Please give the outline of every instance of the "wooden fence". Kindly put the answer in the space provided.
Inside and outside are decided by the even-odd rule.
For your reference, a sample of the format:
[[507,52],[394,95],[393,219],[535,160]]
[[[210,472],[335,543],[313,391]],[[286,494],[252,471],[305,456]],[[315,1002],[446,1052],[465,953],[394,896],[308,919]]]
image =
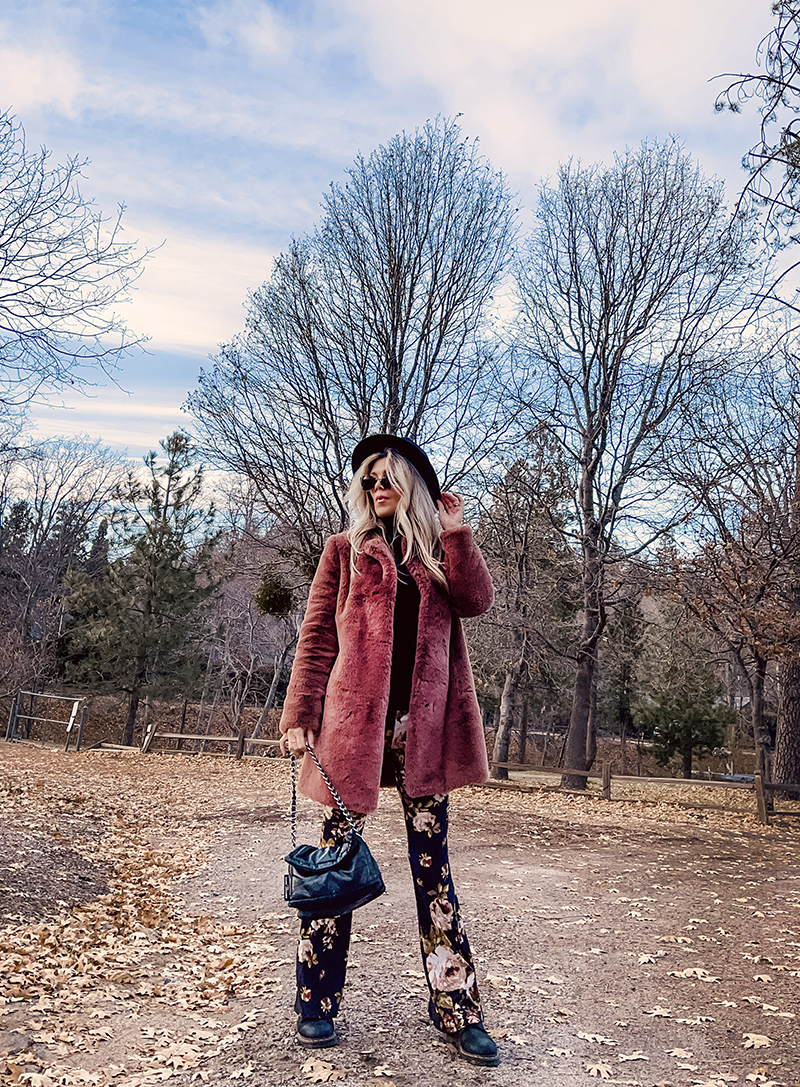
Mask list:
[[[281,741],[269,739],[252,739],[247,737],[245,729],[241,728],[237,734],[227,735],[208,735],[157,731],[154,723],[146,730],[141,749],[143,754],[149,753],[153,740],[195,741],[204,745],[211,743],[224,743],[229,745],[228,755],[232,754],[237,762],[244,758],[256,756],[245,755],[245,748],[250,745],[270,747],[278,747]],[[192,752],[183,750],[177,747],[162,748],[160,753],[201,754],[223,754],[219,752],[211,752],[201,749]]]
[[[774,809],[774,794],[789,794],[800,799],[800,784],[782,785],[764,782],[761,775],[755,775],[753,782],[718,781],[693,778],[661,778],[614,774],[613,780],[619,782],[635,782],[672,787],[692,785],[715,788],[747,790],[755,793],[757,813],[761,823],[768,825],[771,815],[789,816],[800,815],[800,808]],[[602,760],[598,770],[585,771],[559,767],[503,762],[492,762],[492,769],[499,768],[521,772],[555,775],[559,777],[572,776],[599,781],[601,786],[601,798],[611,800],[612,771],[610,763]],[[535,791],[540,785],[505,779],[491,779],[483,785],[490,788],[506,788],[529,792]]]
[[756,774],[754,781],[754,787],[756,795],[758,815],[761,822],[768,825],[771,815],[793,816],[800,815],[800,808],[786,809],[775,809],[774,804],[775,793],[789,794],[800,799],[800,784],[777,784],[763,781],[761,775]]
[[[28,736],[32,727],[36,724],[42,725],[40,741],[42,747],[48,740],[50,735],[54,730],[43,726],[59,726],[65,729],[65,739],[64,750],[67,751],[73,736],[77,730],[76,750],[80,750],[86,716],[86,703],[85,698],[19,690],[13,699],[5,736],[6,741],[28,742]],[[41,698],[52,703],[63,704],[69,708],[69,719],[44,716],[34,712],[36,704]],[[29,698],[29,713],[24,712],[24,698]],[[23,721],[26,737],[20,737],[20,726]]]

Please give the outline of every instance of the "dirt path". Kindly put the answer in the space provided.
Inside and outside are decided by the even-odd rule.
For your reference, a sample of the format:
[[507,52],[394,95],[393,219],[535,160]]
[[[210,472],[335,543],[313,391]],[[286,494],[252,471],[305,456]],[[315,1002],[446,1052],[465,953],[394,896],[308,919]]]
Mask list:
[[[68,755],[2,744],[0,778],[4,829],[0,834],[0,1052],[8,1082],[126,1087],[163,1082],[294,1084],[315,1082],[404,1087],[458,1083],[566,1087],[593,1082],[683,1087],[760,1084],[800,1086],[800,875],[798,822],[762,829],[749,812],[683,810],[673,805],[464,789],[453,796],[450,844],[462,908],[476,958],[489,1027],[501,1046],[503,1062],[497,1070],[476,1070],[457,1059],[428,1023],[399,803],[387,792],[367,834],[387,882],[387,895],[357,912],[340,1047],[311,1056],[294,1043],[292,1004],[296,923],[279,897],[288,832],[285,820],[287,767],[185,757]],[[303,806],[303,838],[314,838],[317,816],[311,804]]]

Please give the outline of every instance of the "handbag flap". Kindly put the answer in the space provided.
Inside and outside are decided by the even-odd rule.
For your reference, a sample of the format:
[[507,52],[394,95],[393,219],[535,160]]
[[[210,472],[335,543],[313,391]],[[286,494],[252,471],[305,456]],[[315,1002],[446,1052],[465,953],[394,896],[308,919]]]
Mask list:
[[341,867],[343,862],[354,852],[358,849],[359,842],[351,831],[338,846],[314,847],[307,844],[298,846],[284,857],[286,862],[298,872],[307,875],[327,871]]

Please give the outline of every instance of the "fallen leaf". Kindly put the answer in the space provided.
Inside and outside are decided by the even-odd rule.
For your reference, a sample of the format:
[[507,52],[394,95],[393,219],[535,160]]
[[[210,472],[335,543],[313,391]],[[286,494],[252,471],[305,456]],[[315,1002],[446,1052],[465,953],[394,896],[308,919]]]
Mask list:
[[657,1005],[656,1007],[644,1013],[651,1017],[660,1017],[667,1018],[671,1017],[671,1011]]
[[312,1058],[303,1064],[301,1070],[305,1077],[314,1083],[327,1083],[344,1078],[345,1073],[335,1068],[331,1063],[317,1059]]
[[771,1040],[766,1036],[759,1034],[747,1033],[743,1035],[744,1040],[742,1044],[744,1048],[766,1048],[771,1046]]
[[765,974],[758,974],[753,976],[753,980],[758,982],[765,983],[769,983],[773,980],[772,976]]
[[612,1069],[609,1065],[601,1063],[588,1063],[584,1066],[587,1074],[591,1076],[605,1080],[610,1078],[612,1074]]
[[487,974],[484,979],[486,983],[494,987],[499,988],[505,987],[507,984],[507,979],[504,977],[500,977],[495,975]]
[[667,1055],[683,1059],[691,1059],[693,1055],[693,1052],[680,1048],[677,1048],[667,1051]]
[[620,1054],[618,1056],[618,1062],[625,1062],[641,1060],[649,1060],[648,1056],[640,1051],[637,1051],[630,1055]]

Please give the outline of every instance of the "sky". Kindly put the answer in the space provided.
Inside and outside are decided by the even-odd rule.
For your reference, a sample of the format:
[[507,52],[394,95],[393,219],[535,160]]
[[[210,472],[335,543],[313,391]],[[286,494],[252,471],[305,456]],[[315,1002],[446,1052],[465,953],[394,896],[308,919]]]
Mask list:
[[34,407],[33,418],[39,436],[86,434],[138,458],[178,427],[192,427],[180,407],[216,349],[243,329],[247,293],[269,277],[273,260],[294,237],[312,229],[319,216],[321,196],[361,151],[366,154],[401,130],[412,131],[431,117],[460,114],[460,124],[520,195],[522,229],[530,226],[537,185],[569,158],[607,162],[645,138],[680,137],[707,174],[723,178],[733,199],[745,181],[740,159],[757,137],[758,116],[754,105],[738,115],[713,112],[719,73],[754,70],[757,44],[772,27],[771,0],[388,0],[5,0],[0,8],[0,109],[15,113],[31,146],[46,145],[56,163],[72,156],[89,159],[82,190],[108,215],[123,203],[125,235],[154,250],[123,313],[130,328],[149,338],[145,351],[128,356],[113,382]]

